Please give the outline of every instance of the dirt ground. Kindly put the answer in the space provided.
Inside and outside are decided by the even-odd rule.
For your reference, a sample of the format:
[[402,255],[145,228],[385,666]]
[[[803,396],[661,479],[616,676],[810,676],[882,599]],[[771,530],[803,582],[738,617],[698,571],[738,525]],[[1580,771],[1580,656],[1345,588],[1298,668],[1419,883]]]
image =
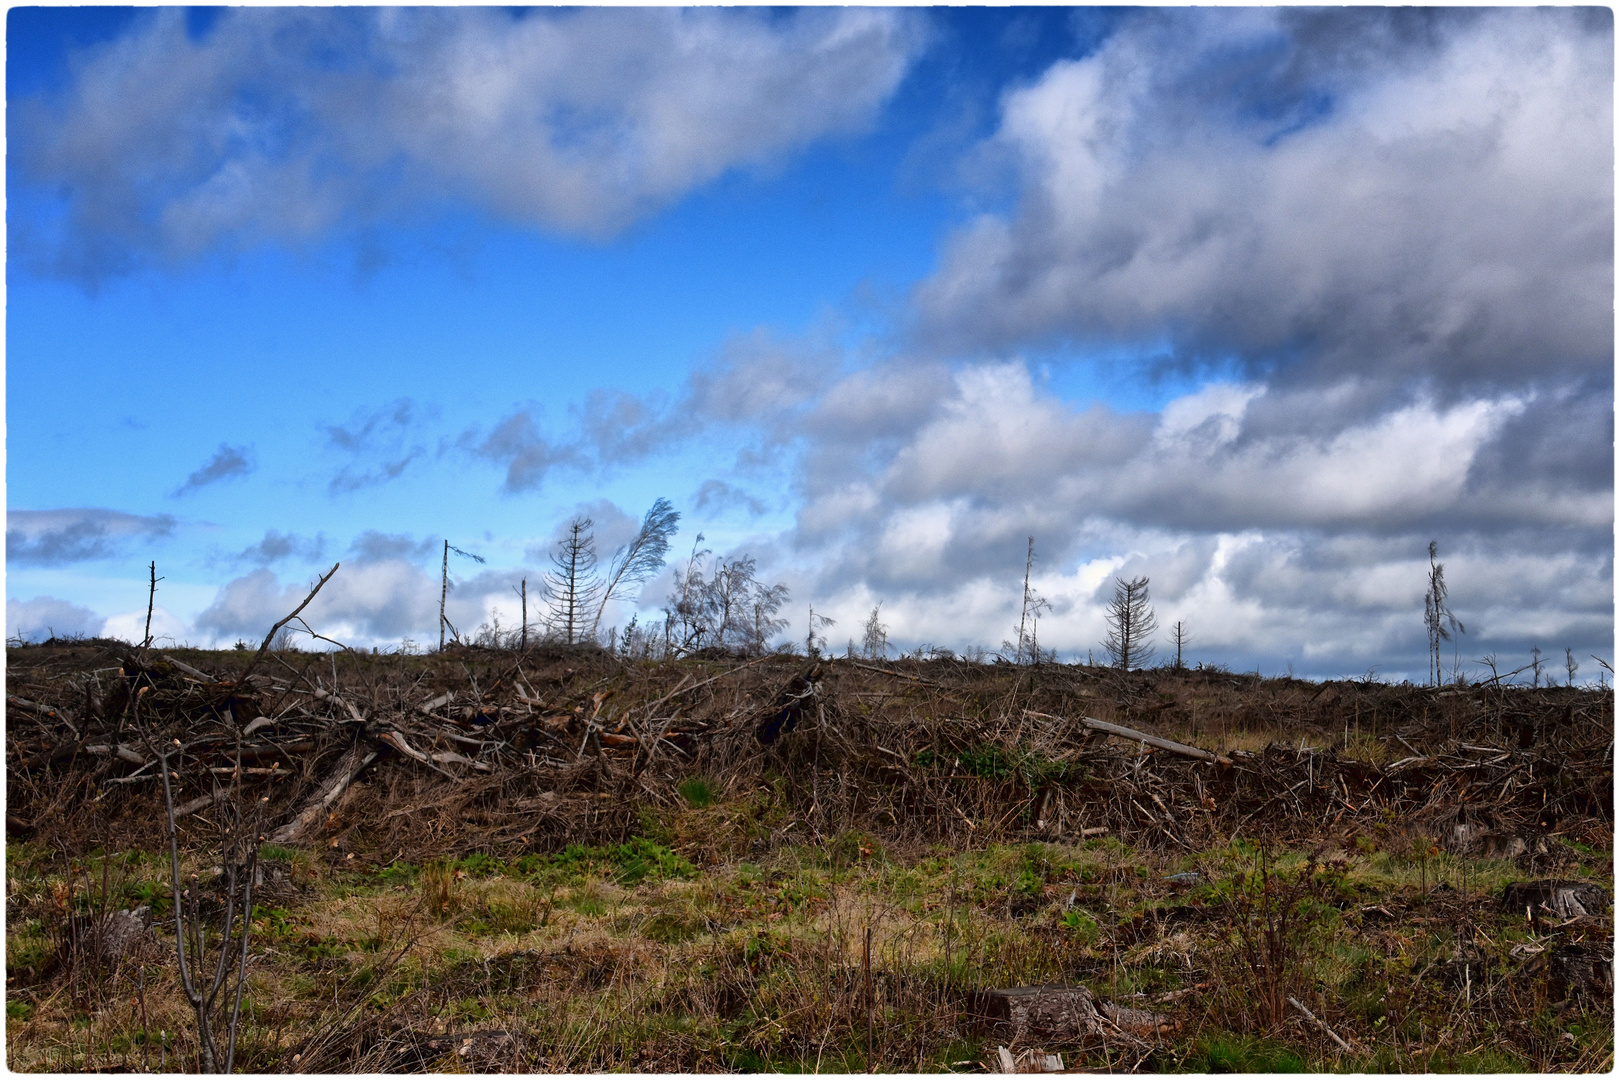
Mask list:
[[[207,967],[232,985],[241,954],[215,968],[213,937],[248,878],[255,882],[233,1065],[253,1071],[974,1071],[1060,1055],[1065,1068],[1135,1071],[1592,1071],[1613,1068],[1613,695],[1605,691],[1487,684],[1433,689],[1366,681],[1313,683],[1204,669],[1131,672],[1073,666],[704,655],[668,662],[629,661],[596,649],[455,649],[428,655],[151,651],[93,640],[7,650],[7,1061],[17,1070],[196,1068],[200,1025],[180,988],[163,772],[170,776],[184,922],[204,927]],[[1014,1009],[992,991],[1044,985],[1072,989]],[[209,1016],[215,1031],[229,1030],[227,993]]]

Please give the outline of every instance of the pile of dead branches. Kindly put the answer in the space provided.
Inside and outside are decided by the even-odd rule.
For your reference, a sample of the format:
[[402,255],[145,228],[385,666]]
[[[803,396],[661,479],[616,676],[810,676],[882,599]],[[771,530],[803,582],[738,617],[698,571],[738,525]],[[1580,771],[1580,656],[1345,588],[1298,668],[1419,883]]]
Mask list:
[[[753,798],[760,806],[748,843],[813,842],[858,830],[891,842],[1116,836],[1130,843],[1198,848],[1212,838],[1400,823],[1455,848],[1532,856],[1550,833],[1612,823],[1612,697],[1589,691],[1490,687],[1445,691],[1367,683],[1312,684],[1201,671],[1118,672],[1069,666],[980,665],[946,661],[881,664],[775,655],[632,663],[597,649],[453,649],[425,656],[267,652],[151,654],[114,642],[10,650],[7,749],[11,827],[42,833],[69,828],[97,837],[149,827],[158,799],[158,749],[168,760],[181,816],[197,814],[233,790],[262,804],[270,841],[295,845],[321,838],[382,857],[462,850],[552,850],[569,843],[618,842],[641,828],[646,815],[684,806],[681,785],[699,776],[725,800]],[[1166,734],[1233,730],[1235,725],[1277,733],[1264,749],[1215,753]],[[1371,724],[1401,757],[1382,765],[1342,753],[1352,719],[1359,730]]]

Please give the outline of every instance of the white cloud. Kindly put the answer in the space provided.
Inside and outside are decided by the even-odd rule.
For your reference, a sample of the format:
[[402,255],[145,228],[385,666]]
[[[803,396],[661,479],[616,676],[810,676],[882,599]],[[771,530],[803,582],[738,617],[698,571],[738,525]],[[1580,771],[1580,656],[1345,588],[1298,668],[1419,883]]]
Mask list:
[[78,56],[69,89],[54,99],[14,102],[12,153],[21,177],[68,194],[71,230],[61,238],[57,270],[105,274],[147,254],[184,259],[220,246],[309,241],[338,226],[414,217],[459,199],[520,224],[577,234],[606,235],[736,167],[768,168],[819,139],[855,132],[871,122],[921,46],[921,22],[910,12],[851,8],[762,13],[737,9],[534,9],[517,14],[486,8],[342,9],[229,9],[200,37],[189,34],[184,12],[169,8],[141,16],[127,34]]
[[1612,23],[1609,15],[1551,9],[1432,13],[1405,42],[1384,41],[1414,14],[1360,9],[1321,13],[1285,10],[1140,13],[1086,59],[1058,62],[1036,84],[1008,93],[993,148],[1015,161],[1024,182],[1016,213],[981,217],[949,240],[939,271],[918,290],[923,333],[942,347],[1002,348],[1057,337],[1083,342],[1132,341],[1170,331],[1179,349],[1213,358],[1231,356],[1261,372],[1277,362],[1329,382],[1354,376],[1511,382],[1539,372],[1607,371],[1613,338]]
[[100,635],[107,620],[85,607],[50,596],[36,596],[28,600],[8,599],[6,603],[6,635],[8,639],[40,640],[53,636],[59,637]]
[[[154,643],[165,644],[188,644],[198,640],[184,619],[162,606],[152,608],[150,630]],[[101,633],[106,636],[137,644],[145,640],[147,629],[147,612],[144,607],[137,611],[116,612],[105,620]]]

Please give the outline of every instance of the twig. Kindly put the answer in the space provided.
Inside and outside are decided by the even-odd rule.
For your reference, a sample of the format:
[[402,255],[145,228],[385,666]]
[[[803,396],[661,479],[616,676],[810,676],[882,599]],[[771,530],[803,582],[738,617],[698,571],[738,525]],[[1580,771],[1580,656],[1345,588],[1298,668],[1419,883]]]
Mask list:
[[1287,998],[1288,1002],[1321,1028],[1330,1038],[1348,1053],[1355,1053],[1350,1045],[1331,1029],[1328,1025],[1294,997],[1290,995]]
[[645,708],[646,712],[650,715],[661,705],[680,694],[687,693],[710,684],[720,679],[744,670],[772,658],[775,654],[767,654],[749,662],[716,675],[710,678],[688,686],[680,686]]

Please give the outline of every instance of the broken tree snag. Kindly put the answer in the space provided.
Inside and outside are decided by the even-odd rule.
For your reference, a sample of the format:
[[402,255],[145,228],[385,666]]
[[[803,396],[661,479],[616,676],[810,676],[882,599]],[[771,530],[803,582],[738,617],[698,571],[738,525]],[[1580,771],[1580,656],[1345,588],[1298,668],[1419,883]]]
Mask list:
[[1501,905],[1504,910],[1517,913],[1531,912],[1563,919],[1592,915],[1601,916],[1609,903],[1609,897],[1601,887],[1588,883],[1569,880],[1538,880],[1508,884],[1504,889],[1501,898]]
[[335,563],[331,570],[321,577],[304,600],[286,617],[274,624],[264,639],[259,649],[240,676],[235,680],[238,686],[244,685],[249,676],[268,650],[276,634],[285,626],[299,616],[327,582],[339,569],[340,563]]
[[298,840],[315,824],[321,820],[329,807],[339,799],[358,774],[377,757],[377,751],[367,751],[363,745],[358,743],[343,756],[338,765],[294,818],[270,836],[271,843],[286,844]]

